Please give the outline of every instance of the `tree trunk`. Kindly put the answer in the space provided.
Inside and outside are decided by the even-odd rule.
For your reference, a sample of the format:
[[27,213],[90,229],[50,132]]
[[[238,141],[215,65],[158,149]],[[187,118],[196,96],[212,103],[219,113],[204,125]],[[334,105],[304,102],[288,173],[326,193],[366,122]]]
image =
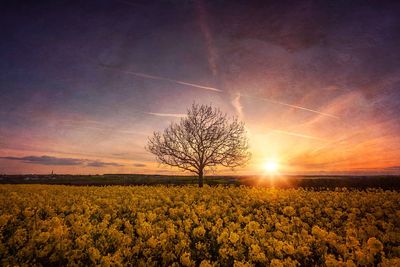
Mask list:
[[199,187],[203,187],[203,170],[201,169],[198,174],[198,181]]

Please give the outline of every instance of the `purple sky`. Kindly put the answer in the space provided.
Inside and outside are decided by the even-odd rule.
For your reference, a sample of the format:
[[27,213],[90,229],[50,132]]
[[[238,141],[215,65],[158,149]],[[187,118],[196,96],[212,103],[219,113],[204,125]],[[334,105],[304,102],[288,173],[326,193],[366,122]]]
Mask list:
[[100,0],[96,1],[6,1],[2,3],[0,22],[2,33],[0,43],[0,173],[48,173],[54,170],[59,173],[175,173],[174,169],[157,165],[153,156],[144,150],[147,136],[166,127],[172,121],[178,121],[193,102],[213,104],[229,114],[238,116],[247,124],[253,157],[248,167],[237,170],[237,174],[261,172],[264,162],[278,162],[283,173],[400,173],[400,2],[378,1],[163,1]]

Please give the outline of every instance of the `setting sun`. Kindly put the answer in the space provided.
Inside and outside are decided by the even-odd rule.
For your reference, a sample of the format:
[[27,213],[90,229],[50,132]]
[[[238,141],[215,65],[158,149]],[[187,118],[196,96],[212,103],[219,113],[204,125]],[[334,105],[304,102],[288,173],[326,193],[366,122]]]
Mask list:
[[279,167],[278,163],[274,161],[269,161],[265,162],[264,166],[264,170],[270,173],[276,173],[278,171]]
[[15,1],[1,1],[0,23],[0,129],[0,266],[68,266],[72,265],[165,266],[400,266],[400,1],[298,1],[158,0]]

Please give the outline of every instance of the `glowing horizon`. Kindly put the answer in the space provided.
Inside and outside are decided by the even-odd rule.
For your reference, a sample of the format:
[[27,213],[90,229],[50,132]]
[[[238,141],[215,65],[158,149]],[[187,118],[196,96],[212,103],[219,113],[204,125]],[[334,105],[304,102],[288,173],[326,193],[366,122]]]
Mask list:
[[[332,3],[333,11],[312,3],[297,3],[289,7],[282,3],[249,4],[237,3],[219,3],[199,1],[184,5],[177,3],[145,3],[132,6],[122,1],[107,1],[98,5],[89,3],[54,3],[41,10],[33,3],[24,5],[12,4],[5,7],[7,16],[1,18],[7,32],[3,35],[0,52],[4,59],[0,63],[0,173],[13,174],[30,173],[101,174],[106,173],[189,174],[157,163],[154,156],[144,149],[148,136],[185,117],[186,110],[193,102],[211,104],[230,116],[236,116],[246,124],[252,156],[248,166],[231,171],[220,167],[215,174],[264,175],[266,160],[274,160],[281,174],[400,174],[400,90],[400,59],[397,51],[400,44],[400,34],[397,30],[399,5],[389,3],[377,5],[373,3],[355,4]],[[93,10],[88,15],[83,10]]]

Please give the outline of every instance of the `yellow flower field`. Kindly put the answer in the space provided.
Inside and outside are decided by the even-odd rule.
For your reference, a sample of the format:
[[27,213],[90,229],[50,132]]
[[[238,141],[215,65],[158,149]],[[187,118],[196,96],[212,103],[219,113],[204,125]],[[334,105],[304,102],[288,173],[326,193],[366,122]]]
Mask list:
[[398,192],[377,190],[357,191],[340,190],[332,191],[310,191],[299,189],[272,189],[249,187],[205,187],[201,189],[194,186],[172,187],[161,186],[105,187],[78,187],[47,185],[0,185],[0,257],[2,265],[47,265],[160,266],[170,265],[179,266],[294,266],[305,265],[348,266],[365,265],[400,266],[400,196]]

